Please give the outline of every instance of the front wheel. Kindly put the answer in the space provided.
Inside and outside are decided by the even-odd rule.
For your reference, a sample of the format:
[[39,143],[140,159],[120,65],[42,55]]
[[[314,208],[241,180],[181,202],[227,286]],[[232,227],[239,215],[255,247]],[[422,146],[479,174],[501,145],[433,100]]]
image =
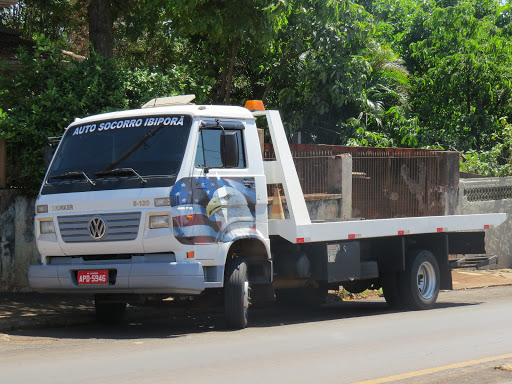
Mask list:
[[403,294],[405,305],[410,309],[417,310],[430,309],[435,305],[440,289],[440,270],[435,256],[430,252],[426,250],[419,250],[413,252],[409,257],[406,269],[403,273],[401,281],[403,289]]
[[228,261],[226,265],[224,296],[224,307],[226,326],[232,329],[242,329],[247,327],[248,319],[248,312],[250,297],[249,284],[247,270],[247,266],[244,260],[239,258],[235,258]]

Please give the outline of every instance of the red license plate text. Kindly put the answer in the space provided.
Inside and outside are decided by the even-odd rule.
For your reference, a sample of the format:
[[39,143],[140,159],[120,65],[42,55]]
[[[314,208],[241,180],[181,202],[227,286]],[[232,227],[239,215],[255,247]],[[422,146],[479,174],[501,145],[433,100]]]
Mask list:
[[78,271],[77,277],[77,281],[79,285],[94,284],[108,284],[108,270],[89,270],[87,271]]

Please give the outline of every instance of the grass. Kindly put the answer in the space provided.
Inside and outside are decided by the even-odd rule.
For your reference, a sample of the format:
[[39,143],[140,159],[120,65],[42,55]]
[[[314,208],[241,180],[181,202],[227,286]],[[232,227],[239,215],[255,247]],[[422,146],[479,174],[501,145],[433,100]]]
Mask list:
[[376,289],[368,289],[360,293],[351,293],[342,287],[336,291],[329,291],[329,295],[332,301],[340,301],[361,300],[375,298],[379,297],[383,297],[383,293],[382,288]]

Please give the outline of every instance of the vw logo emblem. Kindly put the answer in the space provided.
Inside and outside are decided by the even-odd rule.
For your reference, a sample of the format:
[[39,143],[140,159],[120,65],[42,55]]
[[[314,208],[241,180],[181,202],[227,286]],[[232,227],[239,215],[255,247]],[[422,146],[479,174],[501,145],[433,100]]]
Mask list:
[[99,240],[104,237],[104,236],[106,232],[106,224],[105,222],[102,218],[98,217],[93,217],[89,222],[88,228],[90,234],[94,239]]

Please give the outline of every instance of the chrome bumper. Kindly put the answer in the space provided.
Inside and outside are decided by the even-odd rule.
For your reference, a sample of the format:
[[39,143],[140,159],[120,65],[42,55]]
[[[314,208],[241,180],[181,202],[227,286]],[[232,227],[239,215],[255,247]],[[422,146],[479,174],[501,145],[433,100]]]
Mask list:
[[[71,264],[57,265],[38,265],[29,267],[29,286],[37,292],[62,293],[149,293],[188,294],[192,295],[201,293],[205,288],[205,281],[202,265],[198,262],[185,263],[173,262],[150,262],[152,263],[99,264],[75,265]],[[78,270],[109,270],[109,283],[104,285],[91,284],[87,285],[77,285],[77,274]]]

